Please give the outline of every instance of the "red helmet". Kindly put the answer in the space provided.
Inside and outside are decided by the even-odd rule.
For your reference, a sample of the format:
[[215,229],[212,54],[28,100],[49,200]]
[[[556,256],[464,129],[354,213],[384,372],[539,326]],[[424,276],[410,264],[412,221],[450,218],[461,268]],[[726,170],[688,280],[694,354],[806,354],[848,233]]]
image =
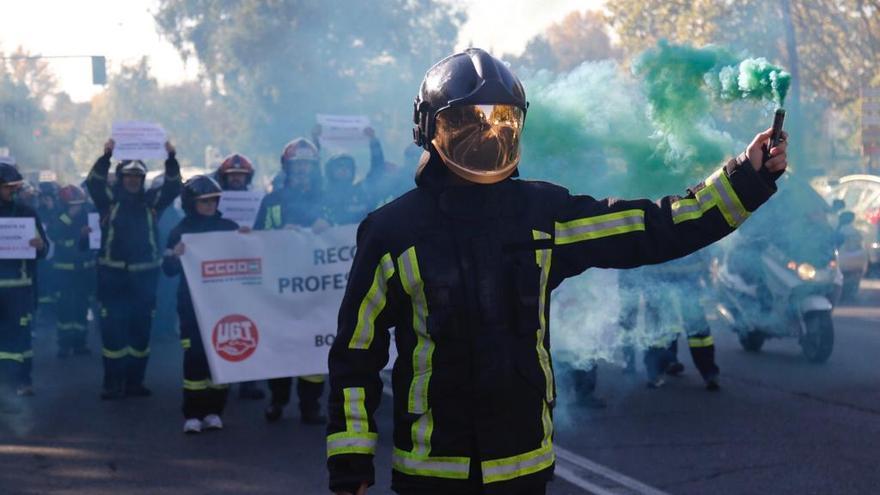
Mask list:
[[218,174],[222,176],[222,175],[230,173],[244,173],[252,176],[254,173],[254,168],[251,161],[246,156],[235,153],[224,158],[218,170]]
[[83,204],[86,200],[86,196],[82,189],[74,185],[68,185],[62,188],[61,188],[58,194],[61,201],[66,205],[70,205]]
[[296,138],[287,144],[284,149],[281,156],[281,163],[284,164],[284,163],[298,160],[307,160],[317,162],[318,160],[318,149],[310,140],[303,138]]

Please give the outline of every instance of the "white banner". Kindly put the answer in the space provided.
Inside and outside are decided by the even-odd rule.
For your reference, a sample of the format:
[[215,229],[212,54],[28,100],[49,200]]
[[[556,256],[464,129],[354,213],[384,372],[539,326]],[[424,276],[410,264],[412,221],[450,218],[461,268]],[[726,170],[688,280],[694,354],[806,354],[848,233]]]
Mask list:
[[253,227],[253,225],[258,213],[260,204],[265,194],[260,191],[223,191],[219,205],[219,209],[223,217],[236,222],[241,226]]
[[92,250],[98,250],[101,246],[101,240],[100,217],[99,213],[88,213],[88,225],[90,229],[89,238],[89,248]]
[[131,121],[113,122],[111,134],[115,143],[113,157],[120,160],[139,160],[162,159],[166,158],[165,143],[167,139],[165,131],[159,124],[147,122]]
[[30,246],[30,241],[36,237],[36,230],[34,218],[14,217],[9,217],[5,218],[0,218],[0,259],[36,259],[36,249]]
[[369,118],[365,116],[332,115],[318,114],[316,117],[318,123],[321,127],[321,132],[320,139],[322,147],[329,148],[345,148],[349,149],[356,146],[363,146],[367,144],[368,139],[364,133],[365,129],[370,126]]
[[317,236],[307,230],[256,231],[251,233],[223,232],[184,235],[185,253],[182,260],[213,379],[217,384],[273,378],[327,373],[327,355],[335,336],[338,313],[356,247],[356,225],[332,228]]

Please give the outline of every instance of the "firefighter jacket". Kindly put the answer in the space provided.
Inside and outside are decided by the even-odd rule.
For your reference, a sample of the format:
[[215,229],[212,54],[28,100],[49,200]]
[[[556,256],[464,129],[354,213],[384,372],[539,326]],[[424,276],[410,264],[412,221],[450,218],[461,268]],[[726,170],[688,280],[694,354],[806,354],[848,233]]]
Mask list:
[[53,240],[54,252],[51,260],[53,269],[68,271],[78,271],[95,267],[94,253],[88,249],[88,235],[83,233],[83,228],[88,226],[88,212],[85,205],[77,216],[72,217],[66,212],[61,213],[48,227],[49,237]]
[[308,194],[289,187],[283,187],[270,193],[263,198],[254,223],[254,230],[275,230],[283,228],[288,225],[294,225],[302,227],[311,227],[315,221],[322,217],[323,210],[320,201],[322,196],[315,188]]
[[179,164],[173,154],[165,161],[165,179],[161,187],[133,194],[125,191],[119,181],[111,188],[108,184],[107,177],[110,166],[110,154],[105,154],[96,161],[86,181],[87,187],[101,218],[102,242],[98,257],[98,266],[102,269],[108,268],[135,272],[156,269],[161,265],[161,253],[158,243],[158,234],[157,223],[164,209],[170,206],[181,190],[181,182]]
[[[35,284],[36,260],[12,259],[0,259],[0,289],[20,287],[33,287]],[[44,245],[43,249],[37,251],[37,259],[44,259],[49,250],[49,241],[39,217],[33,208],[17,201],[7,202],[0,200],[0,218],[9,218],[13,217],[34,218],[37,233],[42,238]]]
[[183,234],[190,234],[220,231],[233,231],[239,228],[236,222],[223,218],[219,212],[210,218],[197,214],[191,214],[184,217],[177,226],[173,228],[169,236],[162,265],[163,272],[170,278],[179,275],[184,279],[178,286],[177,294],[178,302],[178,311],[184,320],[187,316],[190,322],[195,323],[195,316],[190,293],[180,260],[173,253],[173,249],[181,241]]
[[[327,448],[331,490],[349,489],[374,480],[372,459],[377,443],[375,413],[384,389],[379,373],[387,363],[391,341],[399,353],[392,370],[394,428],[392,488],[448,486],[448,493],[455,493],[455,484],[479,476],[487,493],[509,493],[512,484],[550,478],[554,465],[552,410],[556,396],[549,346],[549,293],[565,279],[591,268],[629,268],[684,256],[729,234],[776,190],[767,171],[758,174],[743,154],[682,196],[668,196],[659,201],[603,199],[571,195],[566,189],[549,183],[509,179],[493,185],[451,186],[449,182],[417,180],[419,187],[369,215],[359,228],[356,255],[338,318],[338,331],[329,356],[330,385]],[[426,167],[445,168],[435,156]]]

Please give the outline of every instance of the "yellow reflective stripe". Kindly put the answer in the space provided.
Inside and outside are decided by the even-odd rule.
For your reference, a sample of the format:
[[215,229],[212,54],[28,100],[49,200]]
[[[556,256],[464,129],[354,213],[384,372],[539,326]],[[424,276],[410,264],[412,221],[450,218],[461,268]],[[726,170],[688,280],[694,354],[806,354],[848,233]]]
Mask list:
[[87,326],[81,323],[73,322],[69,322],[61,323],[59,322],[56,327],[60,330],[86,330]]
[[131,356],[137,358],[145,358],[149,356],[151,351],[150,346],[143,350],[133,349],[135,348],[129,346],[128,351]]
[[335,455],[346,454],[363,454],[374,455],[376,450],[378,434],[373,432],[359,433],[345,431],[328,435],[326,440],[327,444],[327,454],[328,458]]
[[555,245],[563,245],[633,232],[645,230],[644,211],[640,209],[635,209],[582,218],[566,222],[555,222]]
[[74,240],[66,240],[61,243],[61,244],[66,247],[73,247],[76,243],[76,241]]
[[690,348],[696,348],[709,347],[714,345],[714,340],[712,335],[704,337],[692,337],[688,339],[688,343]]
[[203,390],[207,390],[208,386],[210,382],[209,380],[203,380],[195,381],[183,379],[183,386],[184,390],[198,391]]
[[0,280],[0,288],[10,288],[23,287],[32,285],[32,279],[29,277],[22,277],[24,278],[12,279],[4,279]]
[[700,218],[713,207],[717,207],[720,212],[730,227],[735,228],[742,224],[750,215],[734,190],[723,168],[710,175],[705,182],[705,187],[696,192],[695,198],[682,199],[672,203],[673,222],[677,224],[686,221]]
[[228,388],[228,385],[221,385],[215,384],[209,379],[193,381],[195,380],[189,380],[183,379],[183,386],[184,390],[195,391],[201,391],[211,389],[220,390]]
[[418,414],[426,413],[428,409],[428,388],[432,372],[432,358],[435,346],[427,331],[428,308],[424,291],[424,284],[421,277],[415,247],[410,247],[398,258],[399,272],[402,286],[411,299],[413,320],[412,325],[417,338],[417,343],[414,349],[412,358],[413,370],[413,378],[410,386],[408,398],[408,412]]
[[65,213],[58,218],[66,225],[71,225],[72,221],[69,216]]
[[298,377],[301,380],[311,383],[319,384],[325,382],[325,375],[306,375]]
[[119,210],[119,203],[112,205],[108,225],[108,233],[106,241],[104,244],[105,248],[105,254],[103,258],[99,260],[99,263],[112,267],[121,267],[115,265],[119,264],[124,268],[124,262],[117,262],[113,261],[111,254],[112,245],[115,235],[114,223]]
[[413,422],[411,429],[411,437],[413,445],[412,455],[422,458],[427,458],[431,451],[431,438],[433,433],[434,425],[431,409],[419,417],[419,419]]
[[[541,249],[536,251],[536,261],[541,270],[539,286],[539,321],[540,327],[537,331],[536,340],[536,348],[539,362],[545,377],[546,399],[549,403],[553,401],[554,380],[549,353],[544,344],[547,328],[546,313],[547,295],[552,259],[552,249]],[[552,235],[534,229],[532,233],[535,240],[550,239]]]
[[186,350],[191,348],[191,339],[187,339],[181,339],[181,344],[183,349]]
[[105,348],[102,348],[102,355],[109,359],[120,359],[126,357],[128,354],[128,347],[117,350],[113,350]]
[[76,267],[74,263],[63,263],[57,262],[53,264],[53,268],[60,270],[72,271],[76,269]]
[[[154,224],[154,215],[152,210],[146,209],[147,221],[147,232],[150,245],[151,249],[152,257],[155,260],[160,258],[159,253],[156,242]],[[135,271],[132,267],[132,265],[129,265],[129,270]],[[158,200],[159,195],[155,196]],[[158,264],[155,266],[159,266]]]
[[714,188],[715,193],[719,200],[719,207],[722,211],[730,226],[735,228],[743,223],[750,216],[735,192],[723,168],[721,168],[707,179],[707,184]]
[[34,356],[34,352],[33,350],[29,350],[22,353],[23,358],[26,359],[32,359]]
[[24,362],[25,357],[23,353],[14,353],[0,352],[0,361],[5,360],[11,361],[15,361],[20,363]]
[[128,264],[127,269],[132,272],[145,271],[158,268],[161,264],[160,259],[155,261]]
[[275,205],[268,208],[264,226],[266,230],[267,229],[279,228],[282,226],[281,209],[281,205]]
[[434,427],[432,411],[429,410],[412,423],[411,434],[413,449],[409,452],[395,447],[393,454],[393,468],[397,471],[412,475],[426,476],[455,479],[466,479],[469,474],[470,459],[466,457],[448,457],[430,456],[431,450],[431,439]]
[[470,459],[466,457],[421,457],[398,448],[394,448],[392,461],[393,469],[399,472],[410,475],[419,476],[425,476],[452,479],[467,479],[469,475]]
[[548,468],[555,462],[555,455],[552,444],[553,425],[548,405],[544,401],[542,413],[542,420],[544,431],[544,437],[540,447],[532,451],[506,458],[481,462],[481,467],[484,484],[508,480],[535,473]]
[[123,269],[127,268],[125,262],[119,261],[115,261],[110,259],[104,258],[98,259],[98,265],[105,266],[113,268]]
[[346,423],[346,431],[357,433],[365,433],[369,432],[369,426],[365,404],[365,389],[361,387],[343,389],[344,401],[344,411]]
[[359,308],[357,321],[353,335],[349,344],[349,349],[369,349],[374,337],[376,320],[384,308],[387,300],[387,282],[393,275],[395,271],[393,258],[390,253],[386,253],[381,259],[375,271],[373,282]]

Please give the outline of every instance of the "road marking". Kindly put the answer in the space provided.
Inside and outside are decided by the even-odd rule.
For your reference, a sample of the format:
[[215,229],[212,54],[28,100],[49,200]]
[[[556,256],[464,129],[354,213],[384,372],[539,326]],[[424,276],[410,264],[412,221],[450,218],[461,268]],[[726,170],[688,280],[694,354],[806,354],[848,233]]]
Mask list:
[[[593,495],[669,495],[668,493],[652,487],[570,451],[555,444],[554,448],[557,458],[555,474],[561,478]],[[389,381],[383,377],[383,394],[393,398],[393,395]]]

